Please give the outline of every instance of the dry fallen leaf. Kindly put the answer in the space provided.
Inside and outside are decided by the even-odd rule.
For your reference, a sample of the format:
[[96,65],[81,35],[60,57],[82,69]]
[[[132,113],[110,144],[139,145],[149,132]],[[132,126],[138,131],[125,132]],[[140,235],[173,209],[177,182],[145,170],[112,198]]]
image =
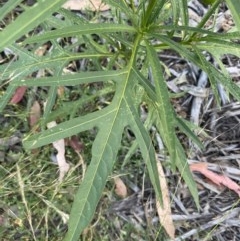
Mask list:
[[115,188],[115,192],[119,197],[123,198],[127,197],[127,188],[126,186],[120,177],[116,177],[114,178]]
[[19,103],[22,99],[27,89],[27,87],[25,86],[20,86],[22,87],[18,87],[13,96],[11,100],[10,101],[11,104],[15,104]]
[[[59,165],[59,172],[60,170],[59,177],[59,181],[61,182],[63,179],[65,175],[68,171],[70,167],[70,165],[66,162],[65,155],[65,146],[64,139],[61,139],[52,143],[54,147],[57,151],[58,152],[56,156],[58,167]],[[48,122],[47,126],[49,129],[57,125],[55,121],[53,121],[49,123]]]
[[84,144],[80,141],[79,140],[77,136],[75,135],[67,139],[66,140],[67,143],[65,144],[71,146],[75,152],[79,152],[79,153],[83,151],[84,147]]
[[32,127],[35,125],[36,125],[40,118],[41,114],[41,109],[40,105],[38,101],[35,101],[32,106],[30,111],[29,122],[29,126]]
[[73,136],[69,137],[71,138],[66,138],[65,141],[66,146],[71,146],[73,149],[77,154],[79,158],[79,162],[82,167],[82,168],[83,174],[82,172],[83,177],[84,177],[86,170],[86,165],[82,156],[80,153],[82,152],[84,148],[84,144],[83,143],[79,141],[78,137],[75,135]]
[[6,222],[5,219],[6,218],[2,215],[0,215],[0,226],[4,226]]
[[163,207],[161,205],[159,201],[157,199],[156,204],[157,211],[160,221],[161,225],[162,225],[171,239],[174,239],[175,237],[175,229],[172,218],[171,207],[171,203],[170,199],[169,194],[167,183],[163,169],[161,164],[158,160],[157,165],[158,171],[160,184],[161,190],[162,191]]
[[64,96],[65,88],[63,86],[59,86],[57,90],[57,93],[60,98],[63,98]]
[[[32,106],[30,111],[29,120],[28,118],[29,125],[31,128],[33,132],[38,132],[39,130],[39,125],[37,125],[38,122],[40,118],[41,114],[41,107],[38,101],[35,101]],[[38,147],[37,149],[35,149],[31,150],[31,153],[36,156],[37,155],[39,154],[40,150]]]
[[43,56],[45,54],[48,47],[48,45],[46,44],[42,46],[40,46],[40,47],[36,49],[34,53],[39,56]]
[[193,171],[199,172],[214,183],[219,186],[222,185],[232,190],[238,194],[240,198],[240,186],[235,182],[225,175],[221,174],[218,174],[208,169],[208,164],[204,162],[198,162],[200,163],[196,163],[190,164],[190,170]]
[[74,10],[83,10],[85,9],[95,11],[104,11],[109,10],[110,7],[106,4],[102,3],[102,1],[100,0],[68,0],[63,6],[63,8]]

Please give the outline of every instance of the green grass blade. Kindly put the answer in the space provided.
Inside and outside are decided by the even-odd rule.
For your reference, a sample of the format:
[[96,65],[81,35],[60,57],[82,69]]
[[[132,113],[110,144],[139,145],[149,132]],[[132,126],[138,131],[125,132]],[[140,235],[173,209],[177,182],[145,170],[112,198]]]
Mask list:
[[40,23],[46,19],[50,14],[58,10],[66,0],[54,0],[48,1],[42,0],[38,0],[38,2],[33,6],[28,9],[23,13],[13,22],[7,26],[4,30],[0,32],[0,51],[7,46],[8,46],[18,39],[26,33],[35,27]]
[[186,0],[180,0],[179,3],[179,8],[182,21],[182,25],[187,26],[189,25],[189,20],[188,11],[186,11],[188,8],[188,1]]
[[180,19],[178,18],[180,18],[179,3],[180,2],[182,1],[180,0],[181,1],[177,1],[171,0],[172,15],[173,17],[173,25],[177,25]]
[[0,98],[0,112],[4,111],[3,110],[9,102],[12,96],[17,88],[16,86],[8,86],[7,90],[6,90],[4,95]]

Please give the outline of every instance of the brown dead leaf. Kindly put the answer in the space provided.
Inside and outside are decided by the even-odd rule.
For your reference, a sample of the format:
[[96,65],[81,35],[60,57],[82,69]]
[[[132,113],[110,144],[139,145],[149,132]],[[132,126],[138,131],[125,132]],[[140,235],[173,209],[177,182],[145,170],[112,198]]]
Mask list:
[[163,169],[161,164],[158,160],[157,165],[158,170],[160,185],[162,193],[163,203],[163,208],[161,205],[159,201],[157,199],[156,204],[157,211],[160,221],[161,225],[162,225],[171,239],[174,239],[175,237],[175,229],[172,218],[171,207],[171,203],[170,199],[169,194],[167,183]]
[[75,136],[71,136],[67,141],[67,144],[72,147],[75,152],[79,152],[79,153],[84,149],[84,145],[83,143],[79,141],[78,137],[74,135]]
[[57,90],[57,93],[60,98],[62,98],[64,96],[65,88],[63,86],[59,86]]
[[93,11],[105,11],[110,9],[110,7],[106,4],[105,4],[100,0],[68,0],[63,6],[63,8],[74,10],[85,10],[85,9]]
[[41,114],[41,109],[40,105],[38,101],[35,101],[32,106],[30,111],[29,122],[29,126],[32,127],[35,125],[36,125],[40,118]]
[[221,174],[218,174],[208,169],[208,164],[204,162],[198,162],[200,163],[196,163],[190,164],[190,170],[194,172],[194,171],[199,172],[214,183],[219,186],[223,185],[224,186],[232,190],[238,194],[240,198],[240,186],[235,182],[225,175]]
[[48,45],[46,44],[42,46],[40,46],[40,47],[36,49],[34,53],[39,56],[43,56],[45,54],[48,47]]
[[127,197],[127,188],[126,186],[120,177],[116,177],[114,178],[115,188],[115,192],[119,197],[123,198]]
[[82,152],[84,148],[84,144],[80,141],[79,142],[79,138],[75,135],[73,136],[69,137],[71,138],[66,138],[65,141],[65,145],[67,146],[71,146],[73,149],[77,154],[79,158],[79,162],[82,167],[82,175],[84,178],[86,170],[86,165],[82,156],[80,153]]
[[6,222],[5,217],[2,215],[0,215],[0,226],[4,226]]
[[[59,180],[61,183],[65,175],[68,171],[70,167],[70,165],[66,162],[65,155],[65,146],[64,139],[61,139],[52,143],[54,147],[57,151],[58,152],[56,156],[58,166],[59,166]],[[55,127],[53,126],[57,126],[57,123],[54,121],[51,122],[47,124],[47,126],[49,129]]]
[[[38,101],[35,101],[32,106],[30,111],[29,120],[28,118],[29,125],[31,128],[33,132],[38,132],[39,130],[39,125],[37,125],[38,122],[40,118],[41,114],[41,109],[40,105]],[[33,149],[32,148],[31,153],[36,156],[39,154],[40,150],[39,148],[35,149]]]
[[10,101],[11,104],[15,104],[19,103],[22,99],[27,89],[27,87],[25,86],[20,86],[22,87],[18,87],[16,91],[15,92],[15,93]]

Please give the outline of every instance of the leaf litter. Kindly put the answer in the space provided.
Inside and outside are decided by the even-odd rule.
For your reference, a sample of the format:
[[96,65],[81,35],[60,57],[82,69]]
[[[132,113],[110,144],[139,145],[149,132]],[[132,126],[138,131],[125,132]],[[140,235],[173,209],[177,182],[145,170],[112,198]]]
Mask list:
[[74,10],[85,10],[85,9],[93,11],[106,11],[110,9],[110,7],[106,4],[104,3],[100,0],[84,0],[86,1],[80,0],[68,0],[63,6],[64,8]]
[[167,233],[170,238],[173,239],[175,238],[175,228],[172,217],[171,204],[169,192],[166,177],[162,167],[161,162],[157,161],[157,165],[159,176],[160,183],[163,199],[163,205],[160,204],[159,200],[156,201],[156,205],[158,216],[160,220],[160,224],[163,226]]
[[190,167],[191,171],[196,172],[198,172],[202,174],[214,183],[219,186],[223,185],[224,186],[232,190],[238,194],[240,198],[240,186],[235,182],[231,180],[228,176],[221,174],[214,173],[214,172],[208,169],[208,164],[203,162],[198,162],[200,163],[195,163],[190,165]]
[[[64,139],[61,139],[52,143],[54,148],[58,151],[57,152],[56,158],[59,169],[59,182],[62,182],[65,175],[69,170],[70,169],[70,165],[67,162],[65,156],[65,144]],[[57,126],[57,123],[54,121],[47,123],[47,126],[49,129],[54,127]]]
[[128,194],[127,188],[123,180],[119,177],[115,177],[113,178],[115,186],[115,191],[116,195],[117,195],[121,198],[125,198],[129,195]]
[[[152,225],[157,225],[158,221],[164,227],[171,239],[176,241],[185,240],[240,240],[240,223],[239,219],[240,211],[240,185],[240,149],[239,145],[240,131],[240,103],[229,97],[222,85],[218,83],[218,89],[221,100],[221,108],[218,107],[214,98],[211,88],[209,88],[208,76],[196,66],[190,63],[184,61],[181,57],[170,51],[164,51],[159,55],[171,74],[167,81],[168,87],[173,93],[188,92],[181,100],[173,100],[175,109],[179,115],[185,118],[188,117],[197,127],[195,132],[203,143],[205,148],[202,152],[197,146],[182,135],[179,136],[184,144],[186,150],[189,150],[188,161],[191,170],[198,185],[201,210],[197,210],[190,196],[188,189],[182,181],[180,176],[168,172],[160,175],[160,179],[163,183],[167,179],[161,179],[163,176],[167,177],[170,199],[165,198],[166,206],[171,207],[170,211],[159,208],[158,202],[147,187],[143,185],[137,184],[137,188],[132,189],[132,194],[122,200],[116,201],[112,204],[110,211],[110,215],[116,215],[126,222],[130,223],[139,230],[139,224],[144,228],[148,227],[148,221],[150,216]],[[232,56],[225,56],[223,60],[227,71],[236,83],[240,84],[239,59]],[[216,20],[215,31],[227,31],[232,28],[233,22],[228,10],[223,7]],[[202,18],[195,14],[204,7],[197,1],[190,1],[191,7],[189,10],[193,16],[192,25],[193,25]],[[161,218],[164,211],[167,220],[169,218],[173,220],[173,224],[169,220],[169,227]],[[166,157],[159,154],[158,157],[163,165]],[[212,61],[209,55],[207,61]],[[154,204],[157,205],[156,209],[153,208]],[[203,127],[207,134],[204,134]],[[163,187],[164,192],[168,192]]]

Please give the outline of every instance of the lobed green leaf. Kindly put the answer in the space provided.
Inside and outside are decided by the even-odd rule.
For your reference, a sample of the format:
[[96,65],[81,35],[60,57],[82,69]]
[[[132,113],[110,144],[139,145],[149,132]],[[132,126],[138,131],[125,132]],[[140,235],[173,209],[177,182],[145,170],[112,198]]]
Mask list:
[[115,80],[115,81],[119,81],[126,74],[126,70],[120,70],[118,71],[102,71],[84,72],[77,74],[66,75],[49,77],[40,78],[36,79],[37,78],[31,78],[26,80],[22,79],[13,80],[11,83],[12,86],[72,86],[80,84],[98,82],[102,81],[103,82]]
[[157,100],[155,104],[155,105],[157,109],[156,110],[159,116],[160,123],[164,132],[161,133],[164,139],[164,141],[170,154],[172,160],[176,159],[175,158],[175,138],[174,121],[174,117],[172,107],[171,103],[170,105],[170,100],[168,90],[163,74],[161,65],[159,60],[157,54],[154,49],[150,44],[146,42],[147,57],[149,62],[150,70],[152,74],[153,80],[155,85],[156,95]]
[[92,153],[92,157],[91,162],[87,169],[84,179],[78,191],[75,196],[74,202],[71,210],[69,223],[68,226],[68,232],[64,240],[69,241],[79,240],[79,236],[84,229],[90,222],[95,211],[97,204],[102,193],[108,177],[111,172],[116,159],[117,153],[121,143],[121,137],[124,126],[122,121],[118,116],[120,111],[116,109],[116,110],[111,112],[106,118],[99,120],[102,124],[99,125],[99,132],[93,144]]
[[102,24],[94,23],[85,23],[81,25],[81,28],[79,25],[75,25],[68,27],[60,28],[62,29],[53,30],[44,34],[36,36],[31,37],[27,39],[23,42],[25,44],[47,41],[61,37],[66,37],[83,35],[92,34],[101,34],[105,33],[122,32],[127,32],[134,33],[136,32],[135,28],[132,27],[128,25],[121,24],[101,23]]

